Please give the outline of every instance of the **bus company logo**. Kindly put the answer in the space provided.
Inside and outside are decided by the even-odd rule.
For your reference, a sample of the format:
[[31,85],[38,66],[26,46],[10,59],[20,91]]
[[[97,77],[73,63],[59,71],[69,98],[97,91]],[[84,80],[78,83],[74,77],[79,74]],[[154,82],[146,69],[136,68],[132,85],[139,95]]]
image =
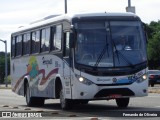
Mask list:
[[116,83],[118,81],[116,80],[118,79],[114,78],[112,79],[113,83]]
[[47,68],[49,64],[52,64],[52,59],[46,60],[45,59],[43,56],[42,59],[43,63],[42,61],[43,65],[47,65]]
[[29,62],[27,66],[27,74],[28,72],[32,79],[33,77],[33,79],[38,75],[39,69],[37,60],[35,56],[31,56],[29,60]]

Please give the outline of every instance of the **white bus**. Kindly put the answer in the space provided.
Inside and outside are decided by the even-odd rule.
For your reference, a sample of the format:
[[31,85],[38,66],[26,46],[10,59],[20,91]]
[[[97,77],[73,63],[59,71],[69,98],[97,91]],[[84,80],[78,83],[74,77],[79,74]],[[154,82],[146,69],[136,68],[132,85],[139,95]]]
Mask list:
[[[70,109],[75,104],[86,104],[92,100],[108,100],[115,99],[118,107],[127,107],[130,99],[130,97],[140,97],[148,95],[147,60],[146,49],[146,39],[142,23],[139,17],[134,14],[128,13],[92,13],[88,14],[82,14],[51,16],[45,18],[38,22],[30,24],[29,26],[20,28],[11,35],[11,67],[12,91],[18,94],[26,97],[27,106],[44,105],[45,99],[60,99],[61,109]],[[121,44],[121,49],[117,46]]]

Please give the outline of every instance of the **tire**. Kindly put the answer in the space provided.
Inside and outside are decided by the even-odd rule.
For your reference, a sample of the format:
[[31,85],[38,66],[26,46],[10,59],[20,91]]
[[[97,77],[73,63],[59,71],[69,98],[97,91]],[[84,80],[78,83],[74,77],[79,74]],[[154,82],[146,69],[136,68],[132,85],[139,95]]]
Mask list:
[[34,106],[43,106],[44,104],[45,99],[41,97],[31,97],[31,93],[28,82],[26,85],[26,96],[25,94],[27,106],[31,107]]
[[45,99],[41,97],[34,97],[35,101],[35,106],[44,106]]
[[64,98],[64,94],[63,89],[61,89],[60,94],[60,100],[61,108],[64,110],[68,110],[72,109],[73,105],[73,104],[72,100],[68,99],[66,99]]
[[88,104],[89,100],[81,100],[80,99],[79,104]]
[[130,99],[128,98],[117,98],[116,101],[118,107],[121,108],[126,108],[128,106],[129,102]]
[[151,83],[151,87],[154,87],[154,83]]

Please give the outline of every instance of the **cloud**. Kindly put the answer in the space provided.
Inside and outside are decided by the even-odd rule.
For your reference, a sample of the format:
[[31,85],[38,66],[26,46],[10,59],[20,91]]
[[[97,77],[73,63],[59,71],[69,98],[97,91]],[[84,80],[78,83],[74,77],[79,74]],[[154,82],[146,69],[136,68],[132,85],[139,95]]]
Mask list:
[[[9,44],[10,40],[10,35],[14,30],[20,26],[25,26],[25,25],[37,20],[41,19],[52,14],[63,14],[64,12],[64,0],[1,0],[0,3],[1,4],[0,11],[0,38],[7,39]],[[125,12],[125,9],[128,4],[128,0],[67,0],[68,4],[68,12],[70,13],[91,12]],[[143,21],[148,23],[153,20],[157,20],[160,19],[160,13],[159,15],[160,7],[159,9],[160,4],[160,0],[131,0],[133,6],[137,7],[136,8],[136,14],[140,16],[140,17]],[[0,51],[3,50],[1,46]],[[8,48],[9,50],[10,52],[10,48]],[[1,42],[0,45],[2,44]]]
[[104,11],[108,12],[115,11],[113,12],[125,11],[125,8],[126,2],[123,1],[125,0],[111,0],[113,1],[109,0],[68,0],[68,11],[71,12],[87,12],[85,11],[90,12],[106,12]]

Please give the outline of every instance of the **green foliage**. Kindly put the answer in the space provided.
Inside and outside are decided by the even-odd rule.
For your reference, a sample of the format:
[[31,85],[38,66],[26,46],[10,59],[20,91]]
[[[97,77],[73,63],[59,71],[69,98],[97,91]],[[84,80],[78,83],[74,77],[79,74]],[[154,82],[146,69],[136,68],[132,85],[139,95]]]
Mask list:
[[[5,53],[4,52],[0,52],[0,83],[4,83],[5,71]],[[8,52],[7,56],[8,70],[8,76],[10,73],[10,55]]]
[[148,56],[149,64],[149,68],[157,69],[160,68],[160,21],[157,22],[153,21],[148,25],[146,25],[146,28],[148,29],[146,29],[148,37],[148,43],[147,48]]
[[154,34],[153,35],[152,39],[149,40],[148,45],[148,50],[147,48],[148,52],[148,59],[151,60],[155,60],[153,61],[160,60],[160,32]]

